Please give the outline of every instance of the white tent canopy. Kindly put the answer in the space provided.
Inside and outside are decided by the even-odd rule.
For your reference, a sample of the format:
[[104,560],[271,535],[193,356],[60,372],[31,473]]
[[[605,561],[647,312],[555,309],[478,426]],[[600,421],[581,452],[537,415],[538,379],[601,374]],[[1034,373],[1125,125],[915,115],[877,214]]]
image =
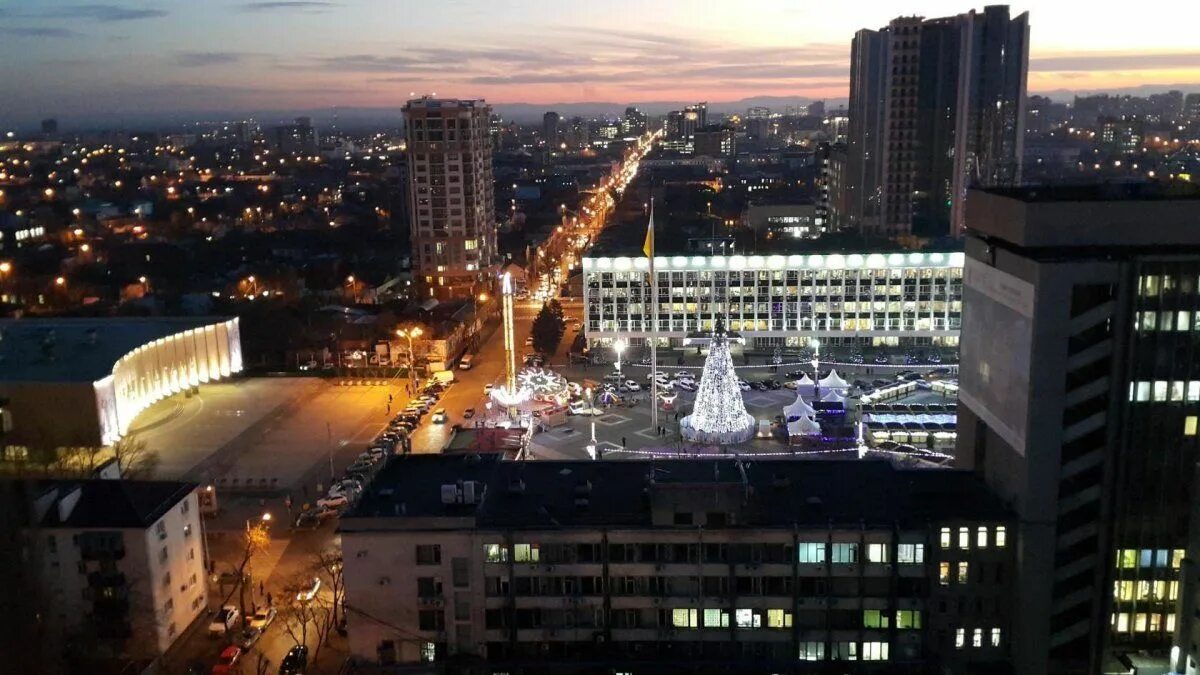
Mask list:
[[807,373],[803,373],[800,379],[795,381],[798,387],[805,386],[812,387],[815,383],[811,377]]
[[797,394],[795,402],[783,408],[783,412],[786,418],[811,416],[815,414],[814,408],[804,399],[802,395]]
[[789,436],[808,436],[820,434],[821,430],[820,425],[812,418],[807,416],[802,416],[787,425]]
[[827,376],[821,379],[819,384],[822,388],[835,389],[844,389],[848,388],[849,384],[837,374],[836,370],[831,370]]
[[822,402],[826,402],[841,403],[845,401],[845,397],[840,394],[835,390],[831,390],[822,397]]

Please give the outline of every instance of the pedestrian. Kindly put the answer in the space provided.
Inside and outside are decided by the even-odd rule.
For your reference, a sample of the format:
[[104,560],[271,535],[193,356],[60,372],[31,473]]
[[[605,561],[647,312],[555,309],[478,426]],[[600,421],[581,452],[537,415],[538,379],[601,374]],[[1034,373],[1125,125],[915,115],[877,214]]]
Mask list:
[[623,448],[626,446],[626,437],[622,436],[622,440],[621,444]]
[[267,595],[267,603],[268,607],[273,606],[273,598],[272,594],[268,592]]
[[389,403],[387,405],[387,409],[386,414],[390,416],[391,404],[390,400]]
[[393,401],[393,396],[390,392],[388,395],[388,402],[390,408],[390,405]]
[[265,586],[264,582],[260,579],[260,585],[259,589],[260,593],[259,592],[260,597],[265,595]]

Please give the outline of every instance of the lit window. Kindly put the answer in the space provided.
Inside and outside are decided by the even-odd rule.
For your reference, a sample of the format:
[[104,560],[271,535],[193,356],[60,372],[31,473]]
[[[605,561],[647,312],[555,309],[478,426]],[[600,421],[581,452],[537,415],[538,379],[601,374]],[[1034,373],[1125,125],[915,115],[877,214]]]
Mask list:
[[1116,581],[1114,584],[1114,599],[1127,601],[1133,599],[1133,581]]
[[821,563],[825,562],[826,547],[825,543],[801,542],[798,545],[798,561],[802,563]]
[[1151,383],[1147,381],[1138,381],[1137,386],[1136,400],[1139,402],[1145,402],[1150,400],[1151,396]]
[[1146,632],[1148,622],[1146,613],[1136,613],[1134,621],[1134,632]]
[[508,561],[508,550],[507,546],[500,544],[484,544],[485,554],[485,562],[499,563]]
[[1190,316],[1190,312],[1186,311],[1178,311],[1177,314],[1176,326],[1175,330],[1180,331],[1188,331],[1191,323]]
[[1197,432],[1198,417],[1194,415],[1185,417],[1184,434],[1186,436],[1195,436]]
[[979,548],[987,548],[988,544],[988,528],[982,526],[977,528],[977,537],[976,546]]
[[674,609],[672,612],[672,626],[676,628],[698,628],[698,609]]
[[523,562],[536,563],[539,559],[539,547],[535,544],[515,544],[513,549],[515,562]]
[[944,561],[939,563],[939,581],[940,585],[947,586],[950,582],[950,563]]
[[1001,629],[997,627],[991,628],[991,641],[990,643],[992,647],[999,647],[1001,642]]
[[955,634],[955,647],[958,649],[962,649],[965,645],[965,628],[957,628]]
[[804,661],[817,661],[824,660],[825,654],[825,646],[824,642],[811,641],[799,642],[799,648],[798,659]]
[[1179,581],[1169,581],[1167,584],[1167,599],[1173,601],[1178,600],[1179,588]]
[[[1200,381],[1188,381],[1187,385],[1186,400],[1188,402],[1200,402]],[[1200,319],[1200,312],[1197,312],[1196,316]]]
[[958,547],[961,549],[968,549],[970,544],[970,531],[968,527],[960,527],[958,531]]
[[1152,400],[1157,402],[1166,401],[1167,397],[1168,385],[1167,381],[1153,381]]
[[737,628],[759,628],[761,625],[761,615],[750,609],[735,609],[735,624]]
[[703,626],[706,628],[717,628],[728,627],[728,613],[718,609],[705,609],[703,616]]
[[924,544],[899,544],[897,548],[897,562],[904,564],[918,564],[924,562]]
[[951,545],[951,528],[947,527],[942,527],[940,533],[940,543],[942,549],[948,549]]
[[1132,569],[1136,567],[1137,557],[1137,550],[1133,549],[1122,549],[1118,551],[1117,562],[1117,567],[1121,569]]
[[435,661],[437,651],[435,642],[424,642],[421,644],[420,659],[423,662],[431,663]]
[[959,585],[968,583],[969,563],[965,561],[962,561],[957,564],[957,574],[956,581]]
[[1181,381],[1171,381],[1170,385],[1169,400],[1172,401],[1182,401],[1184,398],[1185,382]]
[[1119,633],[1125,633],[1129,632],[1129,613],[1125,612],[1120,612],[1115,615],[1115,630]]
[[1156,613],[1149,614],[1149,632],[1160,632],[1162,628],[1162,614]]
[[831,562],[836,563],[856,563],[858,556],[857,551],[859,546],[854,543],[832,543]]
[[862,659],[866,661],[886,661],[889,657],[889,642],[883,642],[869,641],[862,643]]
[[884,629],[889,627],[889,620],[888,616],[879,610],[864,610],[863,615],[863,628]]
[[919,629],[922,627],[921,622],[921,610],[897,610],[896,615],[895,624],[897,629]]
[[792,613],[783,609],[767,609],[767,628],[790,628],[792,625]]
[[1175,629],[1175,613],[1168,613],[1166,616],[1166,632],[1170,633],[1174,633]]
[[977,648],[982,647],[982,628],[974,628],[972,636],[972,647]]
[[889,544],[872,543],[867,545],[868,551],[868,561],[875,563],[885,563],[889,562]]
[[995,528],[994,545],[998,548],[1004,548],[1006,545],[1006,526],[998,526]]

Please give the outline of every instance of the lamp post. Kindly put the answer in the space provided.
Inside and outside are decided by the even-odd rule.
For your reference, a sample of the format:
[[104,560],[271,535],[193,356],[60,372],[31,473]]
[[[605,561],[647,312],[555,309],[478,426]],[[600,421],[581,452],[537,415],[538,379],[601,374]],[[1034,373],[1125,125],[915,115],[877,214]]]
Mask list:
[[407,339],[408,348],[409,372],[410,378],[415,386],[416,383],[415,366],[415,355],[413,345],[413,339],[423,334],[422,330],[419,326],[415,326],[409,329],[396,329],[396,335]]
[[612,345],[616,356],[615,368],[619,376],[622,374],[621,365],[621,357],[627,346],[625,340],[621,338],[617,338]]
[[586,448],[589,455],[592,459],[597,459],[597,442],[595,432],[595,420],[593,398],[593,391],[590,386],[585,389],[585,395],[588,402],[588,413],[590,420],[590,440]]
[[820,379],[819,370],[819,351],[820,343],[818,339],[814,338],[809,342],[813,350],[813,357],[811,363],[814,370],[814,400],[819,399],[819,383]]

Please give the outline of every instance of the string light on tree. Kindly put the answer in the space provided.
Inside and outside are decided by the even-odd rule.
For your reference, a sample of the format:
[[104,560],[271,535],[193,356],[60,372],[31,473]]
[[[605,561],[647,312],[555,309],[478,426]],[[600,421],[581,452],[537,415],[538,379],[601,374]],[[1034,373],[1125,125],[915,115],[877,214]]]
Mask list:
[[728,344],[728,337],[722,320],[718,319],[710,343],[710,350],[705,362],[692,413],[680,421],[681,433],[685,439],[693,442],[723,444],[742,443],[753,437],[756,423],[755,418],[746,411]]

